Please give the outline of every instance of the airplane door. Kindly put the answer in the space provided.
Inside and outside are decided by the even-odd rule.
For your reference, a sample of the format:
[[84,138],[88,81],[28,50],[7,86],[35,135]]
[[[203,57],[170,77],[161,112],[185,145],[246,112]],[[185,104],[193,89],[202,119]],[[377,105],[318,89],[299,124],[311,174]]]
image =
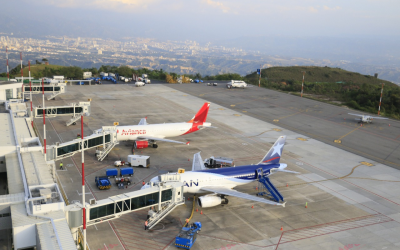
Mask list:
[[261,168],[259,168],[255,170],[255,177],[258,179],[262,177],[263,177],[263,169]]

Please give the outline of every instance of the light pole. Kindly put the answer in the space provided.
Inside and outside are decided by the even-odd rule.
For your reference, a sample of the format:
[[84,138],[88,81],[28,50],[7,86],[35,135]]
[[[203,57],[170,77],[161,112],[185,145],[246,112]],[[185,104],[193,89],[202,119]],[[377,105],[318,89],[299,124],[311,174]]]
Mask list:
[[380,115],[380,111],[382,99],[383,91],[384,83],[382,83],[381,93],[380,97],[380,101],[378,111],[378,117]]

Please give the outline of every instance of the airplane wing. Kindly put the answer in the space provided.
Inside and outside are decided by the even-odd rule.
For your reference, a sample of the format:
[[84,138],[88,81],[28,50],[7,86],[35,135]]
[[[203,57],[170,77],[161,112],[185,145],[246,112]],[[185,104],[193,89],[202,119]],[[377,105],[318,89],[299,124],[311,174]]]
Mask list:
[[351,115],[363,117],[364,116],[359,114],[347,113]]
[[192,171],[205,169],[204,163],[201,157],[200,152],[199,152],[195,154],[194,154],[192,166]]
[[273,205],[279,205],[285,207],[285,203],[280,203],[272,201],[259,197],[240,192],[235,190],[220,186],[205,186],[207,187],[202,187],[201,190],[212,192],[225,195],[232,196],[245,199],[263,203]]
[[376,119],[387,119],[389,118],[379,117],[372,117],[372,116],[369,118]]
[[142,118],[139,123],[138,125],[148,125],[147,120],[147,116],[146,118]]
[[174,143],[185,144],[189,145],[189,142],[184,142],[172,140],[162,138],[158,137],[155,137],[143,135],[141,136],[136,137],[140,140],[150,140],[159,141],[170,142]]

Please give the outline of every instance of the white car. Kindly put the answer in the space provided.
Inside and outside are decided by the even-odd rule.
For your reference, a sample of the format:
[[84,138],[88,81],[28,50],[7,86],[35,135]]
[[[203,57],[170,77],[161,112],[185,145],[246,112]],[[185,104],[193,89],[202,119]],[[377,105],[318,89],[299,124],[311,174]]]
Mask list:
[[140,82],[135,82],[135,85],[136,87],[145,86],[145,84],[146,83],[142,82],[138,81]]
[[247,83],[243,81],[230,80],[232,81],[226,85],[228,89],[235,88],[245,88],[247,87]]
[[217,86],[218,84],[217,83],[213,83],[213,86]]

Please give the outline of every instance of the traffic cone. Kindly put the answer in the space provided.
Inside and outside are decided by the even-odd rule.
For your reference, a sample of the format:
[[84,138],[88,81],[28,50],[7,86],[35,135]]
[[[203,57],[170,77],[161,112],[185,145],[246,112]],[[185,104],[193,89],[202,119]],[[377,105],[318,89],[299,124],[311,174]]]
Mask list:
[[305,208],[309,207],[308,206],[308,202],[306,202]]
[[256,190],[258,190],[258,187],[256,187]]
[[198,212],[198,208],[196,208],[196,212]]
[[187,160],[190,161],[190,159]]
[[187,199],[189,202],[190,198],[190,197],[188,197]]
[[280,230],[283,231],[283,227],[282,225]]
[[202,215],[203,214],[202,209],[200,213]]
[[390,123],[389,126],[390,128]]
[[288,187],[288,183],[287,182],[286,187]]
[[254,207],[252,204],[251,208],[253,209]]

